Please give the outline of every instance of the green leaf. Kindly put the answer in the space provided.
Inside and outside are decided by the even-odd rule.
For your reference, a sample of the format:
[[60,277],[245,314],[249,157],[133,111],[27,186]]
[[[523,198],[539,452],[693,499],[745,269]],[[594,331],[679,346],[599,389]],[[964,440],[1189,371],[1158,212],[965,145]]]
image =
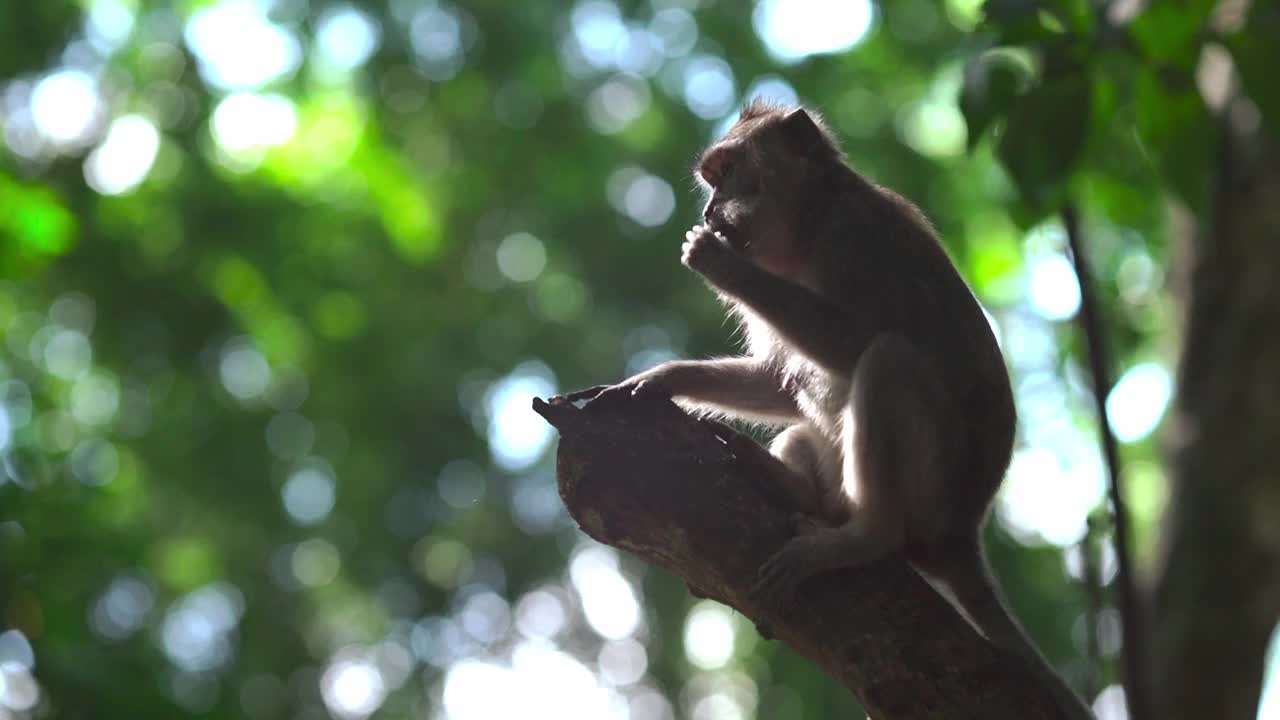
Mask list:
[[1193,68],[1199,56],[1201,40],[1208,28],[1207,21],[1215,3],[1210,0],[1163,0],[1151,4],[1129,25],[1132,35],[1147,58],[1163,64],[1171,64],[1181,68]]
[[1086,137],[1090,115],[1090,89],[1084,71],[1077,71],[1055,76],[1018,101],[1009,114],[1006,126],[997,146],[997,155],[1010,173],[1024,200],[1033,209],[1042,211],[1056,206],[1066,182],[1074,168]]
[[1214,122],[1191,77],[1185,74],[1161,73],[1148,69],[1138,73],[1136,84],[1137,129],[1144,146],[1156,164],[1166,182],[1188,206],[1195,210],[1203,209],[1210,189],[1209,172],[1216,142]]
[[992,122],[1007,113],[1017,96],[1025,90],[1032,79],[1033,71],[1031,60],[1025,54],[1009,47],[985,52],[965,67],[963,86],[959,105],[968,127],[968,147],[972,149]]
[[1027,0],[988,0],[983,7],[985,28],[995,32],[1001,44],[1036,44],[1055,39],[1067,34],[1086,36],[1092,32],[1094,13],[1089,0],[1051,0],[1047,2],[1031,2]]

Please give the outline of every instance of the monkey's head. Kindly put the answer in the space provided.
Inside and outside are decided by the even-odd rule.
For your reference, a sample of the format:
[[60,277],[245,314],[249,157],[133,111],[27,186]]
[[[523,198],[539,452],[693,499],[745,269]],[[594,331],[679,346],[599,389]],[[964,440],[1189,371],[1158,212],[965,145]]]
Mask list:
[[811,249],[806,229],[817,204],[813,198],[824,196],[832,168],[843,165],[842,155],[831,135],[817,118],[802,108],[787,108],[758,101],[749,102],[727,134],[704,152],[694,171],[709,193],[703,214],[707,227],[720,234],[739,252],[762,268],[787,278],[804,272]]

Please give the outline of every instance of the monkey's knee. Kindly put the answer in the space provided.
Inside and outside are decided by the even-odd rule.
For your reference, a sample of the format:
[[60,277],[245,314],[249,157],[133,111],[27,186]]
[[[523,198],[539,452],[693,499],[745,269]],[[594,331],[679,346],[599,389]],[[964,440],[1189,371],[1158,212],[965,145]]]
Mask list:
[[766,491],[776,501],[792,510],[811,515],[818,515],[821,507],[820,485],[820,467],[821,447],[815,429],[802,423],[788,427],[772,440],[768,452],[781,463],[778,471],[769,475]]
[[790,426],[777,435],[769,444],[769,452],[789,467],[800,473],[811,474],[817,471],[818,450],[815,444],[816,432],[811,426],[802,423]]
[[793,506],[804,514],[821,519],[831,524],[841,524],[848,516],[847,502],[840,490],[841,466],[840,453],[833,442],[811,425],[802,423],[790,427],[777,436],[770,445],[770,452],[792,471],[794,477]]

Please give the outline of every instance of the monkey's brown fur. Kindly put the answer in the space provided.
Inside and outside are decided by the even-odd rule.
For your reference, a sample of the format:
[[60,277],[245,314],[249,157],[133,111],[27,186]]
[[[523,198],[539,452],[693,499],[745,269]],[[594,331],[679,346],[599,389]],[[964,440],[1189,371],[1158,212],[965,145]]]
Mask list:
[[[1002,603],[980,547],[980,531],[1010,460],[1016,420],[1008,375],[994,336],[980,306],[946,254],[924,215],[906,199],[865,179],[847,165],[832,133],[810,112],[753,101],[726,135],[703,153],[696,171],[710,191],[702,224],[687,232],[681,261],[703,277],[747,327],[747,357],[666,363],[617,385],[570,394],[568,399],[605,398],[653,391],[672,396],[684,404],[734,417],[786,427],[769,448],[784,463],[768,486],[797,512],[797,535],[761,568],[756,592],[775,599],[814,574],[902,553],[917,569],[943,584],[965,615],[994,643],[1035,663],[1046,673],[1066,717],[1090,717],[1086,707],[1046,665]],[[765,452],[745,435],[724,433],[736,454]]]

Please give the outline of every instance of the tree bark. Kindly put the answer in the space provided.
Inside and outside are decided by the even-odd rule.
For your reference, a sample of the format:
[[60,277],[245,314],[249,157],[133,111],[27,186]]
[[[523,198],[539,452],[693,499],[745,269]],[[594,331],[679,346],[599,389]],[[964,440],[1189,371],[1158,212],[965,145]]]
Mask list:
[[1198,231],[1191,249],[1189,302],[1176,412],[1171,428],[1172,481],[1153,600],[1152,663],[1157,687],[1166,706],[1158,718],[1248,720],[1256,717],[1267,643],[1280,618],[1280,162],[1274,145],[1256,132],[1244,138],[1227,127],[1219,154],[1211,221]]
[[1050,693],[1032,668],[984,640],[951,606],[900,559],[889,559],[866,567],[832,572],[807,580],[799,596],[781,605],[762,603],[750,593],[758,567],[791,536],[788,512],[771,504],[752,478],[762,476],[760,469],[732,456],[710,428],[666,400],[636,400],[605,408],[534,402],[535,410],[560,431],[558,479],[560,493],[572,517],[594,539],[629,552],[682,578],[694,593],[721,601],[754,621],[763,634],[787,643],[851,691],[874,720],[1013,718],[1024,720],[1060,718]]

